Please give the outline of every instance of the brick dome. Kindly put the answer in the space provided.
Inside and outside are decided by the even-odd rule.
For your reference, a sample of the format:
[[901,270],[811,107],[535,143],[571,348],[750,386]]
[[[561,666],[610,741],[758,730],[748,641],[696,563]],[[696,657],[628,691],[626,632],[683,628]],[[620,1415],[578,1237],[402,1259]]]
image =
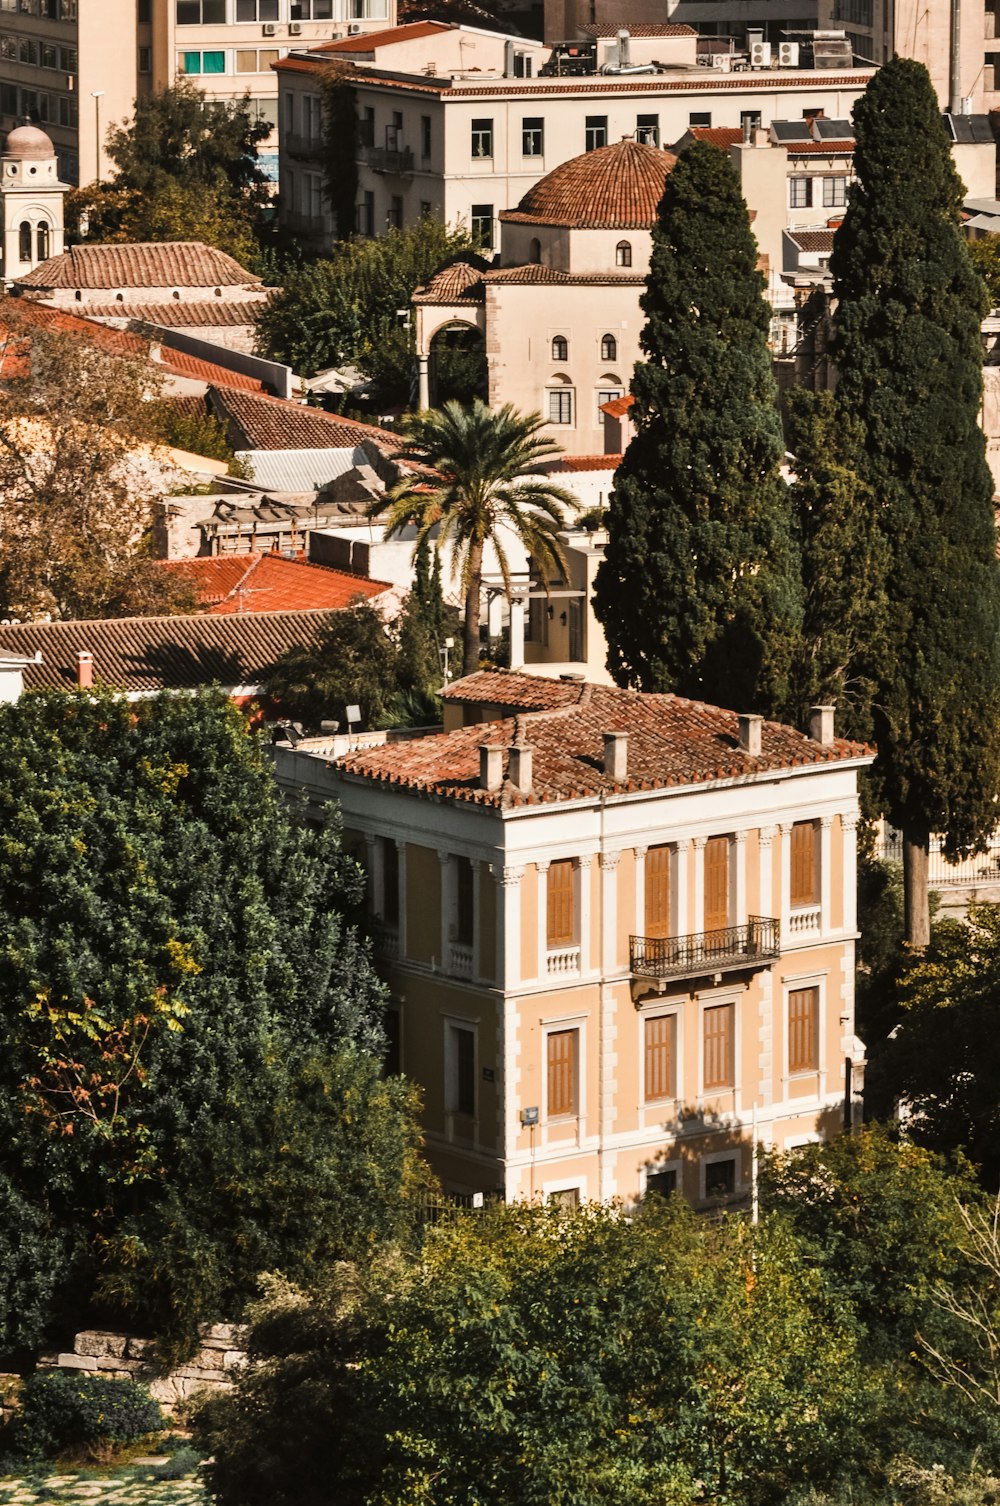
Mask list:
[[593,150],[561,164],[532,187],[522,199],[517,210],[502,213],[500,219],[517,223],[536,223],[581,229],[646,230],[653,227],[667,177],[678,160],[673,153],[627,138],[613,145]]
[[3,152],[3,156],[34,160],[45,160],[53,158],[56,154],[52,141],[44,131],[32,125],[23,125],[15,128],[8,134]]

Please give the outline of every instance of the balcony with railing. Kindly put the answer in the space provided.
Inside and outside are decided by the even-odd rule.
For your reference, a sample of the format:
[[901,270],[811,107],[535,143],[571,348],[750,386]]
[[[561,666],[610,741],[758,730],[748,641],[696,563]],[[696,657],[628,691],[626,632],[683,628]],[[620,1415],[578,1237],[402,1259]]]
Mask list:
[[765,967],[780,957],[780,926],[777,918],[750,916],[744,925],[675,937],[659,937],[631,936],[630,941],[630,964],[633,977],[660,981]]
[[405,147],[382,147],[370,146],[364,149],[364,159],[371,170],[377,174],[406,178],[412,177],[414,170],[414,155],[412,149]]
[[296,159],[316,162],[320,160],[323,150],[323,138],[317,135],[285,132],[282,136],[282,144],[289,155]]

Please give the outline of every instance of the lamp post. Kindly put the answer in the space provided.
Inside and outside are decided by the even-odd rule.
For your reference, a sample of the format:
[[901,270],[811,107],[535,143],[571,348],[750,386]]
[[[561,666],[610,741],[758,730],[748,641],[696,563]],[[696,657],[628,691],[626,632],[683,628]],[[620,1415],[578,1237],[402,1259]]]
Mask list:
[[96,182],[100,185],[101,179],[101,144],[100,121],[100,101],[104,96],[105,90],[91,91],[95,104]]

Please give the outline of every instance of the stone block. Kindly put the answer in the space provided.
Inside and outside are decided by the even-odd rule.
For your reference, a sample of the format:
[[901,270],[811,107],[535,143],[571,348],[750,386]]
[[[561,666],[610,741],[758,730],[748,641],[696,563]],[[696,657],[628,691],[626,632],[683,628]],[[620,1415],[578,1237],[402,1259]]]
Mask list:
[[112,1372],[118,1379],[127,1376],[132,1377],[142,1374],[147,1368],[144,1362],[139,1360],[131,1360],[114,1356],[107,1355],[98,1357],[97,1362],[97,1369],[102,1372]]
[[181,1366],[171,1372],[171,1376],[196,1383],[226,1382],[228,1378],[221,1369],[211,1368],[192,1364],[185,1366]]
[[139,1359],[146,1358],[152,1355],[155,1349],[155,1341],[147,1339],[129,1337],[124,1355],[131,1359]]
[[74,1353],[83,1356],[124,1356],[128,1340],[127,1335],[113,1332],[91,1331],[82,1331],[76,1334],[74,1342]]
[[36,1360],[36,1368],[40,1369],[57,1368],[59,1364],[59,1356],[57,1352],[50,1351],[39,1354]]
[[201,1332],[201,1343],[204,1348],[216,1348],[231,1349],[238,1340],[238,1331],[236,1325],[228,1324],[207,1325]]
[[73,1353],[59,1353],[56,1366],[61,1369],[86,1371],[95,1372],[98,1367],[96,1357],[80,1355]]
[[242,1350],[231,1350],[226,1352],[223,1357],[223,1361],[224,1369],[227,1371],[244,1366],[247,1360],[246,1352]]

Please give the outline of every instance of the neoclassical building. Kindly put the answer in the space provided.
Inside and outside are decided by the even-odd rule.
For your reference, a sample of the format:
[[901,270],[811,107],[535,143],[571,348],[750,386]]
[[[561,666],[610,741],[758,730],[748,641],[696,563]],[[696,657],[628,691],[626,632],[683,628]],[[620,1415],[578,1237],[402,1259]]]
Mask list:
[[0,197],[3,215],[2,278],[8,284],[27,274],[42,262],[63,252],[64,196],[70,186],[59,180],[55,147],[45,132],[31,125],[23,125],[9,132],[0,160]]

